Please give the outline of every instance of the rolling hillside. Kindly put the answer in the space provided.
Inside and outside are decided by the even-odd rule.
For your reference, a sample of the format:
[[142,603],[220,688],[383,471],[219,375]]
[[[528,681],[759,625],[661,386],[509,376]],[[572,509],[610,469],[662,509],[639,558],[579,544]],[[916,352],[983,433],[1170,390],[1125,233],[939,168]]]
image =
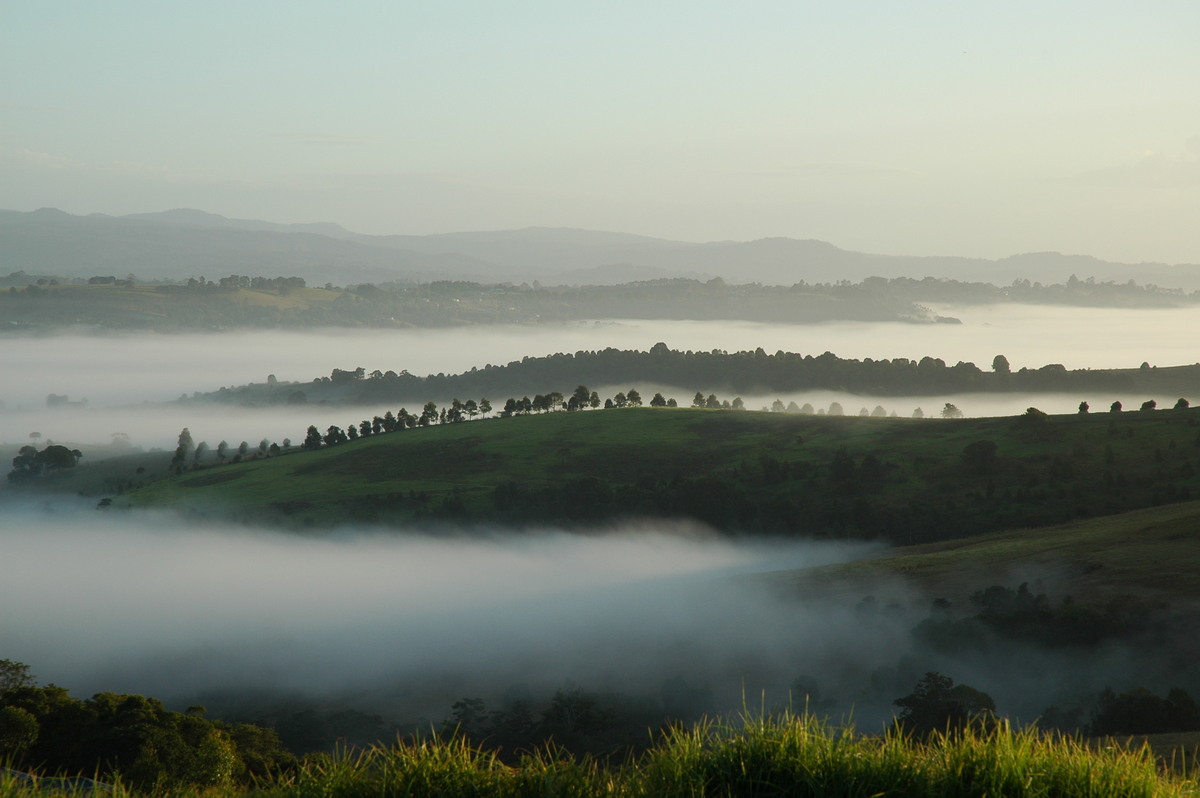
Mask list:
[[600,524],[628,518],[691,518],[729,533],[882,539],[899,545],[932,542],[1021,527],[1040,526],[1183,501],[1200,495],[1200,477],[1192,463],[1200,454],[1200,409],[1048,417],[1036,412],[1021,417],[954,420],[836,417],[693,409],[627,408],[597,411],[563,412],[421,427],[245,462],[194,467],[124,495],[118,503],[175,505],[193,514],[307,526],[359,522],[377,524]]
[[1191,501],[1045,527],[1009,530],[929,544],[894,548],[862,561],[795,572],[779,572],[768,577],[772,583],[792,593],[829,595],[832,590],[860,596],[864,586],[877,585],[894,578],[906,589],[963,602],[984,583],[1015,585],[1025,581],[1037,581],[1048,592],[1096,604],[1127,597],[1153,604],[1200,601],[1200,502]]

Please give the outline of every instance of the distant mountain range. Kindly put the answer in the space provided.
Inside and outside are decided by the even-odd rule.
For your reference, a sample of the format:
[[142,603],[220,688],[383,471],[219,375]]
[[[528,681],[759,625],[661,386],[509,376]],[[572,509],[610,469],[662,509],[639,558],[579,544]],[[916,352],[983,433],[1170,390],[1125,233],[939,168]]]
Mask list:
[[465,280],[488,282],[604,285],[670,277],[721,278],[730,283],[754,282],[784,285],[884,277],[932,277],[1006,285],[1020,279],[1049,283],[1066,281],[1071,275],[1103,281],[1135,282],[1191,291],[1200,289],[1200,265],[1155,263],[1125,264],[1054,252],[1021,254],[998,260],[972,258],[891,256],[846,251],[824,241],[769,238],[746,242],[687,243],[626,234],[562,228],[541,228],[415,236],[358,234],[332,223],[288,224],[236,219],[190,209],[114,217],[100,214],[75,216],[53,208],[27,212],[0,210],[0,274],[22,271],[28,274],[73,277],[134,275],[141,280],[205,277],[211,280],[231,274],[258,276],[299,276],[316,285],[400,281]]

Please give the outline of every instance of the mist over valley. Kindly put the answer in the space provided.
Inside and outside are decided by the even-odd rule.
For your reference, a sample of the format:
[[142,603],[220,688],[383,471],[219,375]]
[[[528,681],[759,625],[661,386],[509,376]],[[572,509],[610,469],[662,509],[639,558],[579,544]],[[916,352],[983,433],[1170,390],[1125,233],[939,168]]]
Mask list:
[[[49,439],[85,444],[107,443],[113,433],[125,433],[132,445],[148,449],[171,447],[180,429],[188,426],[196,440],[258,443],[260,439],[300,441],[307,426],[344,425],[359,415],[399,410],[389,405],[354,410],[277,406],[268,409],[172,404],[175,400],[219,388],[265,382],[268,375],[300,387],[339,368],[391,369],[416,375],[457,373],[555,353],[612,348],[646,351],[659,340],[678,350],[781,351],[818,355],[827,351],[844,358],[938,357],[950,364],[966,360],[987,371],[995,354],[1004,354],[1014,370],[1058,363],[1070,369],[1136,368],[1145,361],[1156,367],[1196,363],[1190,332],[1200,325],[1200,310],[1192,308],[1122,310],[999,305],[978,307],[940,306],[937,311],[961,319],[962,325],[829,323],[817,325],[764,324],[751,322],[597,321],[557,325],[482,326],[421,330],[240,331],[236,333],[128,335],[68,331],[54,335],[6,337],[0,347],[0,370],[11,376],[0,390],[0,443],[23,444],[34,430]],[[1103,396],[988,394],[904,397],[858,396],[827,390],[789,395],[747,393],[742,397],[750,409],[769,407],[776,398],[825,409],[837,400],[849,415],[879,405],[906,418],[918,407],[933,416],[949,401],[968,417],[1016,415],[1032,404],[1049,413],[1071,413],[1082,400],[1101,410],[1116,400],[1133,409],[1149,398],[1166,407],[1180,397],[1112,394]],[[654,384],[593,386],[610,394],[635,387],[648,398],[657,390],[687,405],[693,392],[720,390],[722,399],[733,399],[723,386]],[[572,385],[528,385],[524,393],[574,389]],[[46,408],[50,394],[67,397],[71,406]],[[418,398],[444,406],[456,397],[432,395]]]
[[6,4],[0,41],[0,171],[0,796],[101,794],[137,798],[291,798],[372,795],[688,798],[704,795],[1079,796],[1178,798],[1200,795],[1200,238],[1200,138],[1196,99],[1198,3],[1057,5],[888,4],[471,4],[394,4],[114,3]]

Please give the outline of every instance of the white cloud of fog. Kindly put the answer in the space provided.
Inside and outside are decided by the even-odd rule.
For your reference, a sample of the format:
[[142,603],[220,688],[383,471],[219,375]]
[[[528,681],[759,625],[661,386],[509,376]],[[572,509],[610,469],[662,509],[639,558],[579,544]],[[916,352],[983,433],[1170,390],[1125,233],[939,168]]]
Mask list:
[[88,509],[45,511],[8,506],[0,562],[0,655],[28,663],[42,682],[53,681],[84,695],[106,689],[169,697],[233,688],[341,691],[368,684],[454,681],[465,692],[496,684],[524,683],[552,690],[566,681],[605,683],[616,689],[656,691],[665,674],[687,671],[692,679],[736,691],[745,677],[784,686],[822,656],[811,641],[839,636],[837,614],[783,603],[737,575],[847,560],[868,551],[864,545],[800,542],[730,542],[689,526],[627,527],[589,536],[539,530],[466,537],[347,532],[323,539],[241,528],[195,527],[164,514],[102,514]]
[[[341,426],[392,407],[344,410],[311,407],[258,409],[146,406],[221,387],[263,381],[272,373],[281,381],[307,382],[341,368],[409,370],[412,374],[454,373],[531,356],[610,347],[645,350],[662,340],[675,349],[740,351],[758,348],[816,354],[830,351],[843,358],[939,357],[951,365],[963,359],[987,370],[995,354],[1004,354],[1015,369],[1060,362],[1068,368],[1132,368],[1144,361],[1163,366],[1196,362],[1191,333],[1200,325],[1200,307],[1168,310],[1067,309],[1044,306],[1004,305],[966,308],[938,307],[940,313],[961,317],[964,325],[858,324],[787,325],[744,322],[650,321],[591,322],[545,326],[492,326],[426,330],[345,330],[246,332],[220,334],[5,337],[0,348],[0,373],[7,376],[0,390],[0,443],[23,443],[34,430],[47,438],[80,444],[108,442],[111,433],[126,432],[135,446],[171,448],[182,426],[207,443],[301,439],[308,424]],[[967,415],[1010,415],[1034,404],[1047,412],[1072,412],[1081,399],[1098,409],[1119,398],[1126,406],[1152,397],[1100,396],[1026,397],[1021,395],[906,398],[872,398],[813,392],[806,395],[745,395],[749,408],[768,406],[776,398],[827,407],[835,399],[850,413],[879,404],[906,417],[918,405],[930,416],[951,400]],[[614,391],[636,387],[647,398],[659,389],[686,405],[697,387],[643,385],[619,385]],[[88,400],[88,406],[48,411],[44,402],[50,393]],[[572,389],[568,386],[529,386],[529,392]],[[425,398],[443,404],[454,397],[431,396]],[[1179,397],[1154,397],[1161,405]]]
[[[799,676],[813,681],[836,718],[850,713],[863,729],[890,719],[893,699],[907,693],[926,670],[936,670],[992,694],[1001,709],[1029,721],[1051,704],[1093,696],[1103,687],[1194,685],[1165,670],[1158,654],[1115,645],[1095,650],[1041,649],[999,641],[972,653],[938,654],[917,644],[911,630],[928,613],[928,600],[893,580],[831,588],[819,597],[786,595],[753,575],[857,559],[873,551],[863,544],[723,539],[691,525],[633,524],[583,535],[554,530],[495,530],[468,535],[342,530],[320,538],[250,528],[191,524],[165,513],[102,513],[84,506],[6,505],[0,539],[0,656],[27,663],[42,683],[55,682],[82,696],[108,690],[153,695],[179,706],[208,696],[291,693],[343,703],[402,722],[445,716],[457,698],[481,695],[494,706],[514,686],[543,699],[565,684],[656,697],[667,679],[684,678],[689,686],[712,690],[710,710],[737,711],[745,695],[779,707]],[[880,612],[864,616],[855,607],[867,593],[879,597]],[[994,574],[980,577],[1015,586],[1020,575]]]

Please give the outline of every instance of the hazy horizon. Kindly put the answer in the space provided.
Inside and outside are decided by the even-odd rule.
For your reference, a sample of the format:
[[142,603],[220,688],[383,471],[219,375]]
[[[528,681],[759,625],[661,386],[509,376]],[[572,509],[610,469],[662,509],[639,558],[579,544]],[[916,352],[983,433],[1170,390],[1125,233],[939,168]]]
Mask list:
[[547,226],[618,231],[684,241],[749,240],[774,236],[821,239],[858,252],[998,258],[1022,252],[1060,251],[1120,262],[1200,262],[1192,221],[1200,214],[1200,53],[1193,45],[1200,7],[1178,0],[1147,6],[1125,2],[965,7],[939,0],[900,7],[877,0],[853,7],[715,2],[582,8],[540,1],[514,7],[468,2],[427,6],[209,3],[201,7],[120,2],[104,4],[20,5],[7,9],[0,35],[0,66],[22,78],[0,89],[0,207],[115,214],[193,207],[232,217],[288,222],[335,222],[364,233],[418,234]]

